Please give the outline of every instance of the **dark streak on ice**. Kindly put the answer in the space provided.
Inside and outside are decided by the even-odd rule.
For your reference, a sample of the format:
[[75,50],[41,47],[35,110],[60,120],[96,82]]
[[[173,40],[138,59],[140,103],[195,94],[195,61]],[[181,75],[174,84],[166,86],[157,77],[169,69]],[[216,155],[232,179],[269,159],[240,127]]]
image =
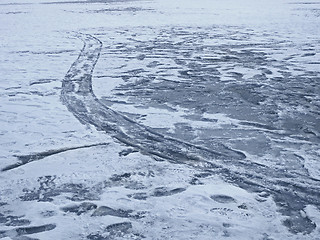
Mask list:
[[88,148],[97,146],[108,145],[108,143],[99,143],[95,144],[87,145],[76,147],[63,148],[55,150],[49,150],[44,152],[36,153],[28,155],[15,155],[15,157],[17,157],[19,161],[19,162],[16,163],[3,168],[1,171],[6,171],[14,169],[27,164],[31,162],[40,160],[46,157],[47,157],[64,152],[72,150],[75,150],[84,148]]
[[63,102],[68,108],[82,123],[91,124],[99,129],[108,133],[121,142],[137,149],[141,152],[155,157],[168,160],[177,163],[186,163],[197,166],[210,167],[219,167],[219,165],[205,160],[211,158],[223,161],[242,160],[246,158],[242,152],[236,151],[224,146],[222,151],[218,151],[189,143],[161,134],[150,128],[142,125],[105,105],[94,95],[91,82],[93,69],[99,57],[102,44],[98,39],[88,35],[80,35],[85,44],[78,58],[73,64],[64,79],[62,89],[61,98]]
[[47,224],[45,225],[29,227],[20,227],[12,230],[0,231],[0,238],[3,238],[8,236],[13,237],[17,237],[25,235],[33,234],[43,232],[52,230],[56,228],[56,225],[54,224]]
[[[94,94],[92,88],[92,73],[99,57],[102,46],[102,42],[98,39],[90,35],[79,34],[78,37],[83,40],[84,46],[78,58],[72,65],[65,77],[62,85],[61,100],[82,124],[90,124],[96,127],[96,128],[109,134],[114,138],[123,143],[159,160],[166,160],[173,163],[184,164],[201,169],[209,174],[219,174],[227,181],[237,185],[249,191],[259,192],[264,191],[272,195],[279,208],[281,213],[289,219],[283,223],[291,232],[308,234],[314,230],[316,226],[308,217],[304,217],[300,215],[305,206],[311,204],[320,208],[320,187],[319,180],[313,179],[306,175],[269,167],[264,165],[248,161],[243,153],[229,148],[223,145],[217,150],[196,145],[161,134],[146,126],[141,125],[124,115],[112,109],[101,102]],[[256,127],[269,129],[268,126],[257,125]],[[243,121],[243,125],[252,125]]]

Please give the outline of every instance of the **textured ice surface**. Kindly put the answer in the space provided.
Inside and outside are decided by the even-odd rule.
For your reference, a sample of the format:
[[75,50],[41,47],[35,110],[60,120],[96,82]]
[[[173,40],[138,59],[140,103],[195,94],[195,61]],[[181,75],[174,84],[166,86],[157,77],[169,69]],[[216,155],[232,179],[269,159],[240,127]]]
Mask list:
[[174,1],[42,0],[5,0],[0,2],[0,168],[6,170],[0,173],[0,239],[265,239],[318,239],[320,235],[319,187],[320,173],[320,147],[319,29],[320,3],[313,1],[219,1],[199,0]]

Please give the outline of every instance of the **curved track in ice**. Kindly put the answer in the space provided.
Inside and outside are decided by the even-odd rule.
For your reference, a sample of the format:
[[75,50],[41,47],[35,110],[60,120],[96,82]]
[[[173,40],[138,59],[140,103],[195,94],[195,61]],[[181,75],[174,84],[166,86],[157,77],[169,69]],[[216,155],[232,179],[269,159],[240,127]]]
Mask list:
[[119,141],[159,160],[166,160],[173,163],[184,164],[201,169],[211,174],[219,174],[226,180],[243,188],[250,191],[265,191],[272,195],[275,201],[280,208],[279,210],[283,215],[291,217],[289,221],[285,223],[292,232],[310,233],[316,226],[309,218],[301,214],[306,205],[312,204],[320,209],[320,181],[309,176],[298,173],[271,168],[267,166],[248,161],[243,153],[234,150],[222,145],[217,149],[210,149],[183,141],[161,134],[146,126],[140,124],[107,106],[100,101],[95,95],[92,88],[92,74],[99,57],[102,46],[102,42],[98,39],[90,35],[82,34],[76,36],[84,41],[84,46],[77,59],[70,68],[63,81],[61,96],[61,100],[81,123],[93,125],[99,130],[104,131]]

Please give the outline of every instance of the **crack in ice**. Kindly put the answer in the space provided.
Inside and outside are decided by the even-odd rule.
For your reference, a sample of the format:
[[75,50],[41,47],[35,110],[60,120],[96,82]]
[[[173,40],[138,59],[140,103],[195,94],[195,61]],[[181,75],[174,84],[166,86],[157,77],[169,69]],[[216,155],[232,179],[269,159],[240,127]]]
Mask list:
[[50,156],[64,152],[72,150],[75,150],[84,148],[88,148],[98,146],[108,145],[110,143],[96,143],[98,144],[93,144],[80,146],[76,147],[72,147],[57,149],[40,152],[32,154],[24,155],[13,155],[18,158],[19,162],[15,163],[16,164],[9,165],[0,170],[2,171],[6,171],[14,169],[27,164],[34,161],[37,161]]

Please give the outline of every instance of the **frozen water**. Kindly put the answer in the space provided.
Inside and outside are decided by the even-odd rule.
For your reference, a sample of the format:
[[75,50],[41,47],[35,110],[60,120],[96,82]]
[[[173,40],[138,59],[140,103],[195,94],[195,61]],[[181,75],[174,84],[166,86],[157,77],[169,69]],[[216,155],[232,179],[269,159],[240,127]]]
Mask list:
[[165,0],[140,1],[90,0],[5,0],[0,2],[0,122],[0,208],[0,238],[5,239],[279,239],[320,239],[320,130],[319,43],[320,3],[313,1],[271,1]]

